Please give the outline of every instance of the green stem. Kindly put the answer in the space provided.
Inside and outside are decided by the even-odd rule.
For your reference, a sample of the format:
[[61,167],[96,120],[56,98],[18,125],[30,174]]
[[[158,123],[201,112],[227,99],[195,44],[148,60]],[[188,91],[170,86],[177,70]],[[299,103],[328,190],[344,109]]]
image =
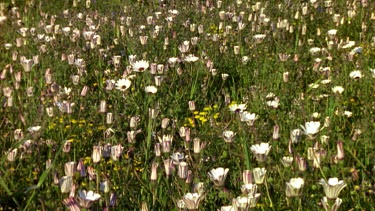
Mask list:
[[146,148],[147,146],[146,155],[146,161],[148,161],[149,157],[149,155],[151,144],[152,127],[152,122],[153,120],[151,116],[149,116],[149,119],[147,129],[147,133]]
[[248,149],[247,142],[247,140],[242,137],[241,138],[241,139],[243,146],[245,158],[246,169],[249,170],[250,170],[250,161]]
[[273,209],[271,210],[275,210],[275,208],[274,208],[272,200],[270,196],[269,191],[267,180],[267,178],[265,178],[265,181],[264,181],[266,189],[268,199],[270,203],[270,205],[269,206]]
[[[196,90],[196,87],[199,73],[196,69],[196,75],[194,83],[191,89],[190,98],[192,100]],[[191,67],[191,71],[192,73],[192,69]]]

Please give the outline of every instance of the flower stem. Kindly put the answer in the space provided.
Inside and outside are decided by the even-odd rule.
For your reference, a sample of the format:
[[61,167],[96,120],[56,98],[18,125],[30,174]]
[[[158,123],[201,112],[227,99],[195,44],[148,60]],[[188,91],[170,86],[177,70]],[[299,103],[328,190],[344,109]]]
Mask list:
[[250,170],[250,160],[249,156],[247,143],[246,138],[245,140],[242,136],[241,139],[243,146],[245,159],[246,169],[249,170]]
[[275,210],[273,204],[272,200],[270,196],[269,191],[267,180],[267,179],[266,177],[264,183],[265,185],[268,199],[270,203],[270,205],[269,206],[273,209],[271,210]]

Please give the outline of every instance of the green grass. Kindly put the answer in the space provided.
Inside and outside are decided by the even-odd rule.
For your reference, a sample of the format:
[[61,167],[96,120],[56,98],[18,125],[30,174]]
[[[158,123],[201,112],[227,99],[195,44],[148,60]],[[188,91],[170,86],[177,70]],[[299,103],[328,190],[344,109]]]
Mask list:
[[[325,194],[319,179],[340,178],[347,186],[340,192],[341,210],[374,210],[375,172],[374,72],[375,64],[374,16],[372,4],[333,2],[330,8],[324,7],[324,1],[317,1],[315,6],[308,2],[261,1],[257,10],[255,2],[224,0],[220,9],[215,1],[173,1],[169,1],[163,6],[156,1],[139,1],[121,0],[105,2],[91,0],[90,8],[86,8],[85,1],[81,0],[75,8],[72,1],[18,1],[1,3],[0,16],[7,18],[0,25],[0,65],[1,73],[0,138],[0,210],[70,210],[62,201],[69,198],[69,193],[62,193],[58,180],[65,176],[64,165],[68,162],[82,162],[88,174],[84,176],[75,171],[72,177],[76,189],[70,193],[71,200],[83,209],[78,190],[94,191],[102,196],[88,209],[99,210],[107,207],[111,210],[138,210],[142,207],[149,210],[179,210],[178,203],[187,193],[200,193],[199,210],[218,210],[221,206],[232,205],[232,199],[245,195],[241,192],[244,171],[264,167],[267,171],[264,182],[257,185],[258,200],[250,210],[325,210],[321,202]],[[189,179],[180,179],[178,173],[179,165],[175,164],[170,176],[166,175],[164,161],[177,152],[184,153],[183,161],[187,163]],[[291,143],[291,131],[310,121],[320,122],[319,132],[303,136],[298,143]],[[223,187],[215,187],[207,172],[219,167],[230,168]],[[304,184],[300,196],[291,198],[286,197],[286,183],[297,177],[303,178]],[[257,162],[250,146],[263,142],[269,143],[271,148],[265,162]],[[232,112],[228,109],[235,104],[245,104],[247,112],[258,115],[252,127],[241,120],[241,112]],[[154,153],[155,145],[165,135],[171,135],[170,152],[162,152],[159,157]],[[131,71],[134,65],[128,59],[130,55],[136,55],[136,61],[145,60],[151,65],[143,72]],[[129,78],[132,83],[126,91],[110,89],[108,80],[114,83],[122,78]],[[39,62],[27,73],[20,62],[23,55],[27,60],[39,55]],[[155,86],[155,76],[162,76],[162,81],[155,94],[144,92],[146,86]],[[199,38],[196,46],[191,43],[186,54],[180,51],[179,46],[195,37]],[[110,146],[121,145],[123,150],[117,159],[111,159]],[[225,143],[222,134],[226,129],[236,133],[232,143]],[[101,160],[93,163],[93,146],[102,146]],[[307,159],[307,170],[301,171],[298,167],[296,157]],[[308,159],[309,151],[321,156],[319,165]],[[339,140],[343,142],[344,158],[337,160]],[[286,156],[295,158],[290,167],[283,166],[282,159]],[[190,128],[190,139],[180,135],[180,127]],[[361,70],[362,77],[353,80],[349,75],[353,70]],[[152,162],[158,165],[156,179],[151,181]],[[134,142],[129,141],[128,131],[138,131]],[[343,94],[335,94],[331,89],[341,85],[344,89]],[[196,62],[188,62],[183,60],[190,54],[199,58]],[[97,37],[85,38],[83,33],[91,29]],[[200,138],[200,152],[194,151],[194,140]],[[273,139],[273,130],[276,125],[280,127],[278,139]],[[266,105],[269,100],[278,100],[277,109]],[[326,34],[331,29],[337,29],[337,34],[332,39]],[[120,64],[115,68],[112,58],[121,55]],[[141,45],[139,36],[148,36],[147,44]],[[140,119],[135,126],[129,123],[132,116]],[[75,57],[76,64],[69,64],[67,59],[69,55]],[[67,37],[61,31],[68,25],[71,30]],[[71,105],[71,112],[64,112],[63,103]],[[199,182],[203,183],[203,193],[194,188]],[[106,109],[100,112],[100,101],[106,101]],[[265,39],[257,41],[254,35],[266,34]],[[179,58],[174,66],[167,61],[173,57]],[[316,54],[309,52],[314,46],[322,49]],[[101,187],[106,180],[110,191],[104,191]],[[357,47],[362,47],[361,53],[349,54]],[[80,93],[86,85],[90,91],[84,96]],[[46,32],[45,25],[53,25],[51,34]],[[161,127],[162,119],[170,119],[166,127]],[[323,135],[330,136],[327,143],[320,142]],[[289,55],[285,62],[280,60],[279,54]],[[30,127],[41,126],[37,132],[29,132]],[[17,153],[13,160],[8,152],[16,149]],[[195,102],[195,110],[189,109],[189,101]],[[112,113],[113,121],[107,122],[107,113]],[[240,20],[246,26],[241,30],[237,27]],[[28,28],[24,37],[20,34],[21,28]],[[344,48],[349,41],[355,41],[354,46]],[[334,14],[340,14],[339,22],[334,22]],[[155,74],[150,71],[153,65],[158,66]],[[287,82],[282,79],[287,71],[289,75]],[[51,81],[46,81],[46,73],[50,73]],[[80,68],[77,63],[81,58],[84,63]],[[319,65],[314,64],[317,58],[322,59]],[[72,77],[79,77],[79,82],[73,82]],[[307,14],[303,14],[302,7],[307,7]],[[64,92],[64,87],[71,88],[71,92]],[[239,47],[238,55],[234,51],[235,45]],[[331,124],[323,126],[328,117]],[[117,197],[116,202],[111,201],[113,194]],[[147,23],[147,17],[152,17],[151,24]],[[73,30],[79,31],[74,40]],[[332,48],[328,47],[328,41],[333,41]],[[101,43],[94,44],[99,35]],[[23,44],[17,47],[16,39]],[[218,15],[225,12],[223,20]],[[280,28],[284,23],[290,28]],[[310,84],[320,84],[315,89]],[[46,109],[54,111],[50,116]],[[18,130],[23,134],[16,138]],[[161,12],[158,20],[156,12]]]

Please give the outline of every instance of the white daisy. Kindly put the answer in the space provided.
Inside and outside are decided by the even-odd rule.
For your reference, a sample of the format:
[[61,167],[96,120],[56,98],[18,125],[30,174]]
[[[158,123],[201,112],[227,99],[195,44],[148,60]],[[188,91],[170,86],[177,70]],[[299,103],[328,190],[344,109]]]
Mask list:
[[144,72],[148,67],[149,69],[149,62],[145,60],[139,60],[141,61],[137,61],[132,64],[133,70],[133,71],[138,72]]
[[341,86],[336,86],[332,88],[332,91],[335,93],[341,94],[344,90],[345,89]]
[[355,79],[359,79],[363,77],[363,76],[361,72],[362,71],[356,70],[354,71],[353,71],[349,74],[350,78]]
[[189,63],[192,62],[196,62],[199,58],[193,55],[194,54],[190,54],[184,58],[184,62],[185,61]]
[[128,89],[131,85],[131,81],[128,79],[120,79],[116,82],[115,86],[116,84],[116,89],[122,91],[124,91]]
[[157,92],[157,88],[154,86],[146,86],[145,88],[145,92],[151,94],[155,94]]

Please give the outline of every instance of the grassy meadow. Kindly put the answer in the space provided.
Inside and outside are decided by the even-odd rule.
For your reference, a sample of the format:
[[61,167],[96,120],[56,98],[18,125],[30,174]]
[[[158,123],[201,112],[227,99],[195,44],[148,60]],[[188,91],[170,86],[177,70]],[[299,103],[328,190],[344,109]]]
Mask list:
[[233,211],[260,210],[375,210],[375,3],[370,0],[327,1],[319,0],[254,1],[250,0],[117,0],[106,1],[92,0],[0,0],[0,210],[143,210],[229,210]]

